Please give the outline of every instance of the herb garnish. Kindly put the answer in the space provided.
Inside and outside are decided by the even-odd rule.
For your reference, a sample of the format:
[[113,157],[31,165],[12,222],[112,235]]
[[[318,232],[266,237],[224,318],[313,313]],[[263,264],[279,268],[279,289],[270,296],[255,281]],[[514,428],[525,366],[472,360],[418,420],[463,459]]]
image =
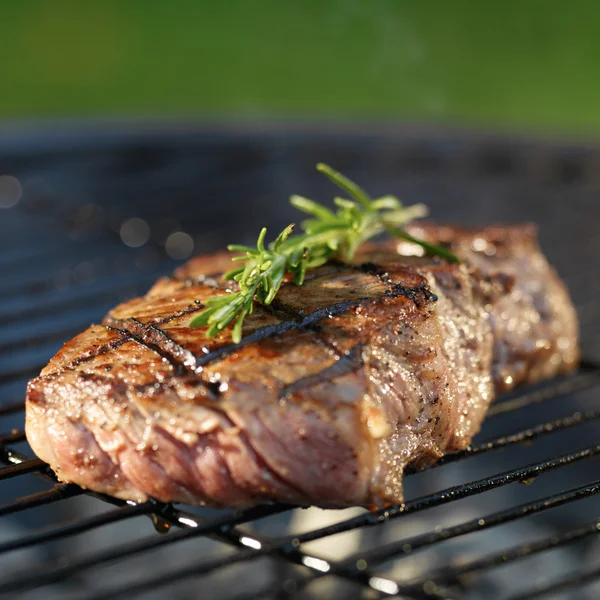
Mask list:
[[415,238],[404,231],[403,227],[409,222],[427,214],[427,209],[422,203],[404,207],[397,198],[388,195],[374,200],[359,186],[327,165],[319,163],[316,168],[352,198],[333,198],[338,210],[334,212],[326,207],[306,198],[294,195],[290,199],[291,204],[311,217],[301,223],[302,233],[292,236],[294,224],[287,226],[270,245],[265,246],[266,228],[261,229],[255,248],[241,245],[228,245],[228,251],[242,254],[231,259],[245,263],[223,274],[223,279],[236,281],[240,290],[223,295],[209,298],[203,301],[205,308],[191,320],[189,327],[208,327],[207,336],[212,337],[235,321],[231,338],[236,344],[241,340],[243,319],[252,312],[255,300],[267,306],[276,296],[286,276],[291,275],[296,285],[302,285],[306,271],[322,265],[336,254],[349,261],[361,243],[383,232],[419,245],[429,254],[440,256],[452,262],[458,262],[458,258],[446,249]]

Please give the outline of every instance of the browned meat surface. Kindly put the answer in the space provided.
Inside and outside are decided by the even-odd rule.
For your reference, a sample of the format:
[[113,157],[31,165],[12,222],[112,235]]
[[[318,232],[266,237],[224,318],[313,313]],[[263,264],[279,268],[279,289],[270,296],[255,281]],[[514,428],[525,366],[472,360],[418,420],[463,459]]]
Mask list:
[[247,506],[267,500],[327,506],[382,504],[402,501],[402,473],[407,465],[427,465],[447,452],[465,448],[478,430],[496,390],[572,370],[578,359],[576,318],[566,291],[540,253],[531,228],[488,228],[472,232],[430,225],[421,233],[449,244],[466,260],[457,266],[430,259],[398,255],[398,242],[365,245],[352,265],[330,263],[313,272],[302,287],[286,284],[270,308],[259,307],[245,322],[242,343],[233,345],[228,330],[212,340],[186,326],[207,296],[227,293],[225,284],[212,276],[230,266],[227,253],[193,259],[169,278],[160,279],[145,297],[134,299],[113,309],[101,325],[94,325],[66,344],[27,388],[27,437],[36,454],[51,465],[60,479],[125,499],[142,500],[150,496],[160,500],[227,506]]
[[493,376],[497,391],[507,391],[522,383],[531,383],[552,377],[558,373],[570,371],[579,359],[577,316],[565,286],[540,250],[537,240],[537,228],[531,224],[509,227],[491,227],[471,231],[460,228],[428,224],[411,227],[413,234],[436,243],[443,243],[483,273],[494,276],[503,275],[515,279],[511,291],[496,302],[487,307],[494,336]]

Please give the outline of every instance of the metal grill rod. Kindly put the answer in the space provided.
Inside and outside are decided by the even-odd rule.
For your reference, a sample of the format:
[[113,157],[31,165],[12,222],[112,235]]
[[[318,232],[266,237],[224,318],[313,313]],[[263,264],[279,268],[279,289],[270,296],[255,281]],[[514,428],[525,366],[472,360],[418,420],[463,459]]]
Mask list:
[[82,332],[89,327],[91,323],[89,318],[74,323],[67,328],[51,331],[41,333],[37,332],[30,336],[23,335],[18,341],[12,340],[8,340],[0,342],[0,352],[9,352],[14,348],[22,345],[23,347],[52,342],[60,343],[72,338]]
[[[59,581],[77,574],[86,569],[124,558],[139,553],[174,543],[180,540],[217,533],[223,528],[228,528],[235,524],[252,521],[265,516],[263,506],[229,514],[219,516],[203,522],[198,522],[192,527],[188,524],[186,529],[170,533],[168,537],[149,537],[121,545],[118,549],[112,548],[98,552],[92,555],[71,561],[69,564],[45,570],[38,570],[34,578],[29,574],[0,582],[0,593],[33,588]],[[274,513],[290,509],[282,506],[274,508]]]
[[90,284],[71,286],[65,290],[55,291],[47,294],[41,299],[35,298],[35,302],[13,303],[13,310],[0,310],[0,324],[17,322],[24,319],[46,318],[79,307],[84,304],[90,308],[90,312],[95,311],[123,292],[135,287],[149,286],[155,281],[158,274],[164,272],[164,267],[153,269],[149,272],[131,274],[126,277],[113,277],[108,281],[101,280]]
[[[53,262],[55,258],[65,255],[72,257],[73,251],[71,245],[77,243],[70,239],[66,242],[69,246],[69,250],[65,252],[65,239],[57,239],[54,236],[43,239],[40,237],[46,232],[38,230],[32,235],[36,235],[36,244],[25,243],[17,244],[8,243],[0,258],[0,265],[4,272],[17,271],[25,270],[33,266],[39,268],[40,262],[49,260]],[[20,242],[24,242],[24,237],[20,235],[16,237]]]
[[[508,436],[506,440],[501,439],[499,448],[510,443],[517,443],[529,437],[533,434],[536,434],[538,431],[550,429],[552,424],[548,424],[540,428],[535,428],[535,431],[529,430]],[[558,426],[571,426],[579,423],[585,421],[586,416],[592,418],[596,417],[595,411],[591,411],[588,415],[583,415],[576,413],[572,417],[554,422],[555,426],[558,422]],[[481,446],[481,451],[484,449],[489,448],[491,443],[487,442]],[[371,525],[373,523],[373,515],[365,515]],[[406,509],[410,509],[410,505],[414,503],[409,503],[409,506],[405,507],[405,510],[399,512],[407,512]],[[331,533],[326,532],[325,535],[329,535]],[[465,456],[471,455],[468,452]],[[15,505],[14,509],[19,510]],[[40,500],[36,498],[34,501]],[[305,537],[302,541],[306,541]],[[361,526],[360,524],[354,526]]]
[[[473,156],[477,157],[475,164],[477,170],[472,172],[471,176],[473,177],[475,173],[480,180],[483,180],[483,175],[489,178],[490,172],[490,149],[491,151],[491,161],[501,162],[509,157],[508,165],[503,172],[501,176],[513,178],[523,176],[525,172],[517,174],[516,169],[522,169],[522,164],[514,161],[514,156],[518,153],[523,158],[528,158],[526,162],[524,159],[521,163],[527,163],[527,177],[531,180],[532,174],[529,170],[531,166],[529,159],[533,157],[534,167],[538,176],[543,174],[544,185],[551,183],[547,186],[549,191],[556,192],[557,188],[555,180],[557,171],[561,178],[559,183],[558,190],[560,192],[576,190],[579,194],[582,190],[591,191],[597,189],[597,185],[592,187],[589,183],[582,185],[581,181],[588,177],[586,171],[588,167],[582,164],[584,159],[577,155],[573,156],[564,149],[559,153],[555,148],[551,157],[548,148],[538,148],[524,144],[506,143],[504,145],[486,140],[480,140],[475,143],[471,142],[466,148],[462,143],[459,148],[453,147],[449,148],[447,143],[440,145],[424,141],[416,142],[416,148],[414,142],[399,155],[396,153],[392,155],[396,160],[396,156],[404,164],[403,168],[410,172],[416,172],[421,174],[427,172],[431,172],[431,166],[427,166],[432,160],[435,168],[443,169],[446,175],[453,174],[456,168],[462,169],[467,168],[473,169]],[[209,161],[205,157],[203,160],[211,165],[218,166],[219,170],[225,172],[230,171],[231,165],[229,159],[224,158],[230,154],[229,149],[232,141],[228,141],[227,150],[228,154],[225,154],[225,148],[221,153],[221,146],[219,146],[219,159],[215,159],[211,156]],[[567,242],[564,236],[559,236],[557,240],[559,250],[558,255],[562,265],[568,265],[565,269],[571,269],[573,262],[566,247]],[[47,168],[47,160],[51,159],[43,153],[35,156],[35,160],[28,159],[25,168],[27,170],[33,171]],[[576,166],[576,173],[577,179],[574,186],[572,181],[569,181],[569,187],[563,186],[566,181],[565,177],[561,174],[565,169],[565,161],[568,167]],[[74,151],[70,150],[67,152],[63,149],[58,159],[52,156],[52,165],[56,160],[65,162],[72,161],[76,155]],[[131,149],[126,147],[119,147],[118,150],[124,154],[125,161],[130,160]],[[63,213],[66,207],[60,206],[56,203],[50,210],[46,209],[46,212]],[[157,146],[150,146],[151,150],[159,147],[158,141],[149,140],[136,140],[136,143],[148,145],[150,141]],[[23,223],[17,231],[10,234],[16,241],[19,235],[25,230],[25,223]],[[264,147],[259,149],[261,153],[267,156],[271,143],[267,144],[264,140],[261,142]],[[309,142],[313,142],[312,138],[304,138],[300,147],[305,146],[304,153],[309,146]],[[414,154],[414,150],[417,150],[418,157],[416,167],[413,159],[406,158],[406,155]],[[112,139],[104,139],[103,143],[107,148],[111,147],[116,142]],[[179,138],[169,149],[170,151],[182,144]],[[560,169],[550,169],[548,168],[556,162],[558,162]],[[131,189],[135,189],[139,192],[140,183],[135,182],[135,186],[131,185]],[[52,226],[59,226],[59,220],[55,218],[52,222]],[[386,144],[386,152],[396,144]],[[553,182],[545,181],[551,178],[547,175],[552,171]],[[481,155],[483,155],[487,166],[481,164]],[[377,149],[377,146],[370,142],[370,146],[373,150]],[[122,169],[118,176],[124,181]],[[445,146],[445,151],[438,150],[439,146]],[[554,235],[547,240],[551,240],[554,248]],[[540,187],[540,181],[535,181],[535,186]],[[346,161],[347,157],[342,152],[342,159]],[[250,172],[252,167],[247,167],[247,171]],[[164,152],[164,140],[161,147]],[[558,198],[558,194],[553,193],[552,195]],[[418,162],[425,163],[425,167],[421,163],[420,167]],[[254,141],[255,150],[256,152],[256,141]],[[577,225],[574,218],[573,225]],[[90,160],[86,155],[85,160]],[[119,159],[122,163],[123,156]],[[486,152],[480,152],[487,148]],[[90,147],[90,155],[93,153]],[[571,219],[567,221],[571,225]],[[298,141],[294,143],[298,146]],[[103,145],[102,150],[106,150]],[[591,149],[588,153],[592,154]],[[76,162],[80,159],[75,158]],[[589,158],[586,154],[586,159]],[[389,155],[387,159],[389,162]]]
[[514,469],[489,477],[476,480],[472,482],[451,487],[439,492],[424,496],[408,502],[401,506],[395,506],[354,517],[333,525],[317,529],[294,537],[300,542],[304,543],[324,537],[383,522],[407,514],[438,506],[447,502],[479,494],[508,484],[533,478],[547,472],[600,454],[600,445],[595,445],[573,452],[558,456],[554,458]]
[[[236,555],[225,558],[219,558],[185,567],[155,578],[151,578],[123,589],[111,590],[109,594],[97,598],[108,597],[112,594],[123,595],[163,585],[176,580],[204,574],[245,561],[268,555],[280,550],[292,556],[300,544],[354,529],[387,521],[388,519],[415,512],[486,491],[511,483],[536,476],[542,473],[600,453],[600,444],[544,462],[517,469],[471,483],[446,489],[442,492],[425,496],[407,503],[403,506],[359,516],[334,525],[314,530],[300,535],[284,537],[260,548],[239,551]],[[196,530],[177,532],[177,539],[188,539]],[[331,568],[329,562],[319,558],[320,570]],[[112,551],[111,558],[124,558],[123,552]],[[168,538],[153,543],[152,547],[169,543]],[[96,564],[92,555],[87,561],[92,566]],[[303,562],[304,565],[314,569],[314,564]],[[136,548],[136,552],[145,550],[144,546]]]
[[[514,433],[512,440],[508,439],[504,442],[501,442],[501,447],[510,443],[518,443],[521,439],[521,441],[536,434],[538,432],[533,432],[526,430],[525,432],[521,432],[521,436],[514,437]],[[570,426],[576,424],[585,420],[585,417],[583,420],[577,413],[570,418],[570,420],[564,420],[564,423],[557,423],[557,427],[565,426],[563,427]],[[14,441],[20,439],[24,439],[17,434],[9,434],[9,440]],[[596,383],[591,380],[587,381],[579,380],[581,386],[582,387],[589,383]],[[564,382],[568,385],[567,390],[572,389],[573,385],[573,381]],[[545,399],[549,396],[552,397],[556,394],[543,394],[543,398],[540,399]],[[586,418],[593,418],[596,416],[593,414],[589,414]],[[523,405],[522,401],[519,405],[514,407],[517,408]],[[485,445],[489,446],[491,442],[487,442]],[[482,444],[481,451],[484,449]],[[541,429],[535,428],[539,431]],[[564,391],[561,387],[561,391]],[[541,431],[539,434],[541,435]]]
[[[72,264],[73,260],[81,257],[81,260],[92,260],[98,257],[99,240],[93,240],[93,242],[79,241],[68,239],[62,242],[55,240],[53,244],[50,238],[46,240],[36,240],[37,253],[20,258],[17,254],[12,261],[4,261],[0,263],[4,274],[14,280],[21,281],[26,278],[44,271],[46,264],[58,269],[62,265]],[[102,244],[102,250],[106,248],[113,252],[118,249],[122,252],[127,251],[127,247],[118,243],[118,236],[113,243]],[[40,252],[39,247],[45,249]]]
[[[307,577],[294,579],[294,588],[299,589],[319,578],[332,575],[338,575],[344,572],[354,578],[362,580],[362,584],[369,585],[369,580],[372,575],[364,569],[360,570],[356,567],[359,561],[366,561],[362,564],[369,566],[373,563],[380,564],[393,558],[401,559],[411,555],[416,551],[444,541],[501,525],[566,504],[570,502],[593,496],[600,492],[600,479],[592,483],[571,489],[566,492],[546,497],[534,502],[520,505],[514,508],[494,513],[456,525],[401,540],[363,552],[358,552],[337,563],[330,563],[330,569],[326,572],[313,572]],[[436,580],[435,576],[428,576],[428,580]]]
[[0,469],[0,481],[25,474],[43,470],[49,468],[44,462],[36,458],[25,461],[19,464],[15,464],[4,467]]
[[507,600],[533,600],[566,591],[575,587],[579,587],[590,583],[599,578],[600,578],[600,566],[586,571],[581,571],[573,575],[566,576],[552,581],[546,585],[537,587],[524,594],[516,595]]
[[[347,577],[357,582],[364,583],[379,591],[381,596],[395,596],[400,592],[403,598],[443,598],[447,600],[454,597],[450,592],[442,588],[432,589],[432,577],[409,587],[400,585],[388,579],[363,572],[354,577],[343,571],[328,571],[325,575],[335,574]],[[151,589],[198,575],[197,567],[191,565],[175,572],[128,586],[105,591],[93,596],[93,600],[98,600],[111,598],[117,595],[135,595]],[[553,537],[535,544],[515,548],[514,555],[502,555],[502,562],[507,562],[536,553],[552,549],[599,532],[599,524],[595,521],[587,526],[573,530],[559,538]],[[298,589],[294,580],[287,580],[280,589],[275,590],[270,586],[259,593],[257,597],[265,597],[269,596],[282,597],[290,593],[295,593]],[[570,586],[580,583],[582,579],[568,578],[567,582]],[[387,591],[380,585],[374,585],[384,581],[396,587],[388,587]],[[590,575],[589,579],[600,576],[600,570]],[[427,593],[422,592],[425,582],[428,586]],[[239,562],[235,556],[234,561]],[[230,560],[228,564],[234,562]]]
[[407,473],[424,471],[450,464],[491,451],[501,449],[532,440],[545,435],[563,430],[591,421],[600,419],[600,409],[583,412],[576,412],[567,417],[548,422],[487,441],[467,447],[465,450],[444,456],[438,461],[430,466],[420,469],[406,470]]
[[[566,420],[560,420],[564,426],[568,426],[576,424],[583,421],[582,417],[577,413]],[[301,559],[307,557],[307,556],[296,550],[289,552],[288,558],[289,558],[300,564],[304,564]],[[527,435],[532,435],[528,429],[518,434],[514,434],[511,436],[507,436],[511,439],[512,443],[517,443],[521,439],[526,439]],[[37,503],[39,504],[40,500],[45,503],[49,500],[45,494],[43,497],[34,499],[34,504]],[[19,506],[14,506],[17,511],[24,505],[19,502]],[[590,411],[590,417],[594,418],[594,411]],[[487,446],[491,443],[487,442],[482,446]],[[236,534],[238,542],[239,544],[239,535]],[[235,544],[235,539],[229,541],[234,541]],[[21,461],[21,458],[17,459]]]
[[67,498],[80,495],[84,493],[79,487],[71,484],[58,484],[49,490],[28,495],[20,498],[16,501],[12,503],[6,504],[0,506],[0,517],[21,511],[27,509],[58,501]]
[[565,533],[522,545],[512,547],[501,552],[492,554],[481,559],[474,560],[458,567],[440,570],[440,571],[428,574],[427,579],[411,583],[407,588],[421,589],[426,581],[434,581],[439,588],[441,582],[446,585],[450,585],[464,575],[477,571],[497,567],[536,554],[554,549],[600,533],[600,524],[599,520],[594,521],[570,530]]
[[[5,283],[0,291],[0,300],[5,301],[22,296],[44,294],[51,292],[55,284],[54,273],[49,277],[47,271],[40,277],[39,268],[36,272],[30,273],[25,272],[16,277],[14,276],[10,278],[10,283]],[[102,250],[104,258],[109,258],[112,260],[117,260],[122,257],[127,258],[127,263],[121,267],[126,274],[134,274],[140,271],[135,264],[134,257],[127,249],[121,246],[103,246]],[[82,256],[81,260],[90,260],[97,257],[97,247],[95,253],[88,256]],[[101,276],[111,278],[113,277],[109,270],[106,266]]]
[[11,433],[0,435],[0,449],[10,443],[16,443],[24,441],[26,440],[25,432],[21,430],[16,430]]
[[600,383],[600,370],[597,366],[584,363],[577,374],[564,380],[557,381],[551,386],[542,388],[532,391],[526,391],[517,395],[518,396],[496,403],[492,404],[487,413],[486,418],[506,413],[545,401],[559,396],[568,395],[594,387]]
[[99,527],[137,516],[148,514],[155,510],[155,506],[151,503],[143,503],[135,505],[128,505],[99,515],[65,524],[59,527],[19,537],[18,539],[0,543],[0,554],[28,547],[34,545],[78,534]]
[[3,373],[0,372],[0,384],[12,382],[19,380],[27,380],[38,375],[45,365],[45,363],[39,363],[33,365],[13,370]]
[[23,411],[25,407],[23,400],[17,401],[12,401],[7,404],[0,405],[0,416],[11,413],[16,412]]
[[[204,522],[193,514],[173,509],[172,505],[167,505],[151,500],[153,508],[147,512],[153,516],[153,521],[156,517],[166,524],[189,527],[200,527]],[[208,535],[220,541],[231,543],[239,547],[247,547],[249,541],[260,548],[265,542],[256,536],[239,532],[233,527],[227,526],[225,529],[222,525],[217,532],[209,533]],[[262,518],[295,508],[279,504],[256,507],[250,520]],[[126,506],[125,502],[105,495],[87,491],[79,490],[80,492],[118,506]],[[7,451],[14,466],[19,466],[28,462],[24,455],[11,451]],[[49,468],[31,471],[51,481],[57,481]],[[52,533],[50,534],[57,538],[69,534],[69,526],[78,527],[76,522],[64,527],[61,535]],[[177,541],[174,535],[162,540],[151,538],[160,544]],[[298,551],[294,553],[294,557],[301,565],[306,555]],[[36,500],[40,503],[45,503],[49,501],[47,497],[42,492]],[[20,503],[24,498],[17,501],[13,507],[15,513],[19,510]],[[115,555],[112,551],[108,557],[108,561]],[[308,557],[314,560],[321,560],[314,557]],[[202,534],[202,530],[198,530],[198,534]],[[142,551],[147,547],[142,545]],[[41,532],[42,536],[48,532]],[[93,562],[89,566],[96,566]]]
[[53,257],[57,250],[61,252],[64,247],[64,242],[60,240],[52,243],[45,243],[42,251],[38,245],[34,245],[28,244],[17,247],[13,247],[0,254],[0,266],[9,267],[20,268],[28,263],[38,263],[40,258],[47,259]]

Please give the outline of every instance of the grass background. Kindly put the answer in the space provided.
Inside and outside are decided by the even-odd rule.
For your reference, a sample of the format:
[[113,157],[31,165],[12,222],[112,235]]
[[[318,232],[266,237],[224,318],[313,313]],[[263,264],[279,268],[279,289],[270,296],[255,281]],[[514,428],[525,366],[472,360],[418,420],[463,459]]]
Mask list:
[[0,119],[23,117],[125,115],[177,116],[190,115],[212,118],[318,118],[434,121],[586,132],[600,132],[600,1],[573,0],[566,4],[557,0],[430,0],[426,2],[391,0],[177,0],[170,2],[131,0],[0,0]]

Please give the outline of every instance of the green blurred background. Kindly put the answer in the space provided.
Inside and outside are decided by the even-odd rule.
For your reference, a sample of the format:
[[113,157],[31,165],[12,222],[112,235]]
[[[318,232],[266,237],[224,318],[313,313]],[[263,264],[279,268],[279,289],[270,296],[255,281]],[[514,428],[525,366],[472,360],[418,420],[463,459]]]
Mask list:
[[312,118],[435,122],[593,133],[600,131],[600,84],[598,64],[600,57],[600,2],[579,0],[566,3],[556,0],[480,1],[306,0],[288,2],[284,0],[134,1],[0,0],[0,118],[64,116],[196,116],[212,118]]

